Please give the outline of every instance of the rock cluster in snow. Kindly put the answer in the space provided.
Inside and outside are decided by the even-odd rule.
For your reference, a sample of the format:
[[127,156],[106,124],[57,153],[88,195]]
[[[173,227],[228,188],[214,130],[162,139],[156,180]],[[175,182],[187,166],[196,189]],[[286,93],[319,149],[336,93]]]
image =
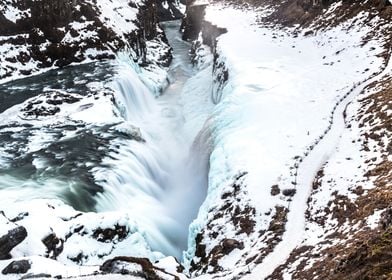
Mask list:
[[[133,50],[136,59],[146,63],[147,41],[152,39],[163,40],[164,36],[157,26],[158,18],[154,0],[139,1],[111,0],[96,1],[76,0],[72,1],[58,0],[43,0],[27,1],[5,0],[0,3],[0,79],[8,78],[9,79],[38,72],[48,68],[59,67],[74,63],[113,58],[119,50]],[[161,58],[164,60],[155,62],[168,65],[168,58]]]
[[[380,231],[378,225],[381,213],[388,213],[388,206],[385,202],[390,174],[387,148],[390,135],[388,128],[387,78],[381,95],[356,106],[363,109],[352,112],[351,100],[360,95],[365,86],[384,75],[390,77],[390,67],[385,68],[389,59],[391,6],[385,1],[366,1],[362,4],[345,1],[306,1],[252,2],[249,6],[234,2],[208,5],[202,1],[196,1],[188,7],[184,28],[189,39],[196,39],[194,57],[198,66],[206,43],[212,48],[214,57],[211,73],[214,77],[210,94],[215,106],[207,122],[214,144],[210,158],[209,193],[196,221],[191,225],[190,247],[185,255],[185,260],[193,277],[210,274],[223,279],[242,277],[246,279],[264,278],[277,279],[325,279],[333,268],[337,279],[354,279],[359,274],[351,269],[360,261],[352,262],[361,252],[355,252],[354,243],[371,236],[375,246],[383,234],[389,234],[389,227]],[[379,261],[372,262],[361,273],[369,272],[372,277],[381,277],[383,264],[389,244],[378,244],[382,250]],[[224,31],[216,40],[209,40],[208,25]],[[238,245],[231,250],[223,250],[227,239]],[[352,249],[350,259],[345,258],[345,245]],[[364,203],[374,199],[367,211],[363,211]],[[368,228],[370,220],[373,226],[377,233]],[[205,22],[196,20],[205,14]],[[368,108],[366,117],[362,116],[364,108]],[[364,142],[364,148],[356,144]],[[323,167],[328,167],[328,176]]]

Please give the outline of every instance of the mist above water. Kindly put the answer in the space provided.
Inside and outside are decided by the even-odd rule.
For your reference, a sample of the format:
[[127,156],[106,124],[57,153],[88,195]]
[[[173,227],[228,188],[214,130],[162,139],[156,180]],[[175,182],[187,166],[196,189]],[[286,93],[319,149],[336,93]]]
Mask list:
[[[92,211],[98,212],[119,211],[126,214],[137,226],[130,229],[132,233],[138,232],[143,239],[129,249],[130,255],[138,255],[137,250],[142,247],[180,258],[187,245],[188,229],[206,195],[208,163],[205,134],[200,134],[195,140],[196,130],[190,135],[186,133],[181,94],[185,83],[193,74],[189,56],[190,44],[181,40],[180,22],[168,22],[163,25],[173,51],[174,58],[169,73],[170,86],[157,98],[141,81],[136,65],[125,56],[113,66],[101,63],[73,66],[13,82],[0,86],[0,91],[5,91],[0,108],[4,125],[0,125],[0,139],[3,144],[0,148],[0,203],[4,207],[16,201],[28,201],[34,199],[59,199],[78,210],[87,212]],[[8,110],[14,110],[12,106],[52,90],[61,90],[86,96],[90,94],[93,102],[105,102],[103,112],[95,110],[88,120],[99,118],[107,121],[102,124],[85,122],[54,116],[48,125],[41,124],[40,120],[29,123],[7,123]],[[106,90],[114,93],[114,107],[109,99],[94,100],[95,93]],[[118,118],[110,119],[111,109],[122,114]],[[104,116],[96,116],[97,113],[108,114]],[[106,87],[95,89],[100,84]]]
[[97,195],[97,211],[126,210],[135,219],[143,230],[149,245],[155,250],[181,258],[182,250],[187,248],[188,227],[197,214],[199,208],[205,197],[207,186],[208,158],[202,143],[195,143],[191,136],[185,134],[181,100],[181,92],[186,81],[192,74],[189,56],[190,45],[186,42],[182,41],[178,22],[170,22],[163,25],[173,52],[174,57],[169,74],[171,82],[169,86],[160,97],[154,98],[151,92],[140,81],[133,70],[125,63],[115,84],[119,104],[127,121],[140,129],[141,135],[145,142],[130,141],[127,145],[121,144],[121,149],[106,163],[113,167],[96,173],[97,182],[104,187],[104,192]]

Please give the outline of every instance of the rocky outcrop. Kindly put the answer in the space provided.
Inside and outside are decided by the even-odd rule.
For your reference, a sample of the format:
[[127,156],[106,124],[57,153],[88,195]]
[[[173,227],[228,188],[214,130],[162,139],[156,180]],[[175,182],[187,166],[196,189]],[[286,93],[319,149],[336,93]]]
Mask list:
[[0,260],[2,260],[10,258],[10,254],[11,250],[19,244],[27,237],[27,232],[26,230],[22,225],[11,230],[5,235],[1,237],[0,238]]
[[178,277],[166,272],[159,268],[154,266],[147,258],[125,257],[117,257],[103,263],[100,267],[100,271],[106,273],[128,275],[139,277],[144,279],[159,280],[171,279],[174,280],[179,280]]
[[77,2],[76,0],[69,1],[59,0],[31,0],[26,2],[25,7],[31,10],[31,18],[28,19],[34,27],[39,28],[45,32],[52,32],[56,27],[60,27],[65,25],[71,22],[72,20],[73,11],[75,10]]
[[[265,22],[274,22],[285,25],[290,25],[299,24],[307,27],[310,24],[325,12],[325,8],[327,8],[331,5],[340,1],[338,0],[300,0],[290,1],[284,0],[277,3],[273,3],[274,7],[273,13],[269,16],[265,18]],[[376,10],[382,16],[389,18],[392,14],[392,8],[389,0],[373,0],[364,2],[343,0],[342,2],[342,6],[337,9],[334,13],[334,17],[328,21],[324,21],[324,19],[319,23],[319,27],[327,25],[334,25],[356,15],[362,11]]]
[[227,32],[226,28],[221,28],[207,21],[203,21],[201,31],[203,43],[204,44],[208,45],[212,50],[212,52],[215,52],[216,43],[219,36]]
[[193,3],[194,1],[191,2],[187,4],[185,17],[184,17],[181,28],[183,32],[183,39],[192,41],[197,39],[202,29],[202,23],[204,18],[205,12],[206,4],[195,4]]
[[156,3],[159,21],[168,21],[173,20],[180,19],[184,16],[183,15],[179,9],[178,4],[176,0],[165,0],[163,1],[157,0]]
[[205,227],[195,236],[195,250],[194,255],[190,263],[190,272],[192,276],[198,276],[204,274],[212,274],[221,272],[230,273],[222,266],[220,262],[233,252],[242,257],[244,263],[249,256],[246,253],[249,247],[248,241],[258,234],[255,220],[257,216],[256,210],[245,198],[247,194],[245,182],[247,176],[247,172],[238,175],[222,194],[220,206],[210,211],[208,220]]
[[[130,1],[128,5],[122,1],[105,3],[105,1],[92,2],[83,0],[74,0],[70,1],[60,0],[53,1],[45,0],[37,0],[21,1],[11,0],[4,4],[0,4],[0,79],[13,76],[28,75],[41,69],[55,66],[60,67],[76,62],[82,62],[88,60],[98,60],[114,58],[114,54],[120,50],[131,49],[135,52],[136,59],[142,62],[146,62],[146,41],[163,36],[162,32],[158,32],[158,22],[157,9],[154,0],[146,0],[139,3]],[[103,16],[104,7],[112,9],[108,16]]]
[[2,270],[2,274],[6,275],[9,274],[23,274],[28,272],[31,267],[31,265],[29,261],[27,260],[20,260],[16,261],[13,261]]

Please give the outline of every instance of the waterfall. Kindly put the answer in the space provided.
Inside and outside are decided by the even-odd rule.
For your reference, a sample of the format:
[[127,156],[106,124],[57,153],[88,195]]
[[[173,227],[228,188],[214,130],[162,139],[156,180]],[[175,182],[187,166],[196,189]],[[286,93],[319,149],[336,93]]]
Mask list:
[[[182,96],[183,87],[193,74],[189,59],[190,45],[180,39],[179,22],[165,24],[165,30],[173,49],[174,58],[169,70],[170,85],[159,97],[144,84],[148,77],[127,55],[120,55],[116,63],[108,62],[74,66],[59,70],[53,70],[52,79],[44,75],[35,78],[40,89],[32,99],[26,101],[37,105],[56,106],[57,113],[52,116],[41,116],[37,119],[23,119],[25,104],[11,106],[1,114],[4,125],[0,130],[3,145],[0,149],[0,180],[1,204],[6,208],[16,202],[22,202],[36,199],[59,200],[77,210],[87,212],[98,212],[102,215],[126,216],[129,223],[131,245],[125,249],[131,255],[158,258],[163,254],[175,256],[181,260],[182,250],[187,249],[188,229],[206,195],[209,152],[205,145],[208,133],[197,134],[201,127],[189,130],[194,124],[185,120]],[[81,102],[51,104],[43,102],[53,94],[58,94],[60,98],[65,98],[71,93],[77,95]],[[25,94],[31,79],[20,81],[23,86],[18,94]],[[58,89],[58,76],[67,87],[59,93],[51,89]]]
[[[120,63],[118,77],[110,85],[116,92],[115,99],[125,121],[122,127],[138,127],[143,142],[132,140],[126,141],[122,140],[113,141],[119,148],[102,161],[105,168],[95,168],[95,176],[96,183],[103,187],[104,191],[96,196],[96,211],[100,212],[111,211],[125,211],[138,224],[139,228],[152,250],[181,258],[182,252],[187,247],[188,229],[189,225],[196,216],[198,209],[205,197],[208,160],[201,141],[193,143],[193,139],[184,134],[184,120],[179,102],[183,85],[190,75],[188,62],[184,59],[188,54],[189,49],[185,42],[174,42],[181,46],[182,56],[175,56],[169,73],[173,80],[171,84],[161,97],[155,98],[153,94],[140,80],[137,66],[131,61],[125,59]],[[178,39],[179,34],[176,30],[172,35],[171,42]],[[173,29],[178,25],[171,25],[165,28]]]

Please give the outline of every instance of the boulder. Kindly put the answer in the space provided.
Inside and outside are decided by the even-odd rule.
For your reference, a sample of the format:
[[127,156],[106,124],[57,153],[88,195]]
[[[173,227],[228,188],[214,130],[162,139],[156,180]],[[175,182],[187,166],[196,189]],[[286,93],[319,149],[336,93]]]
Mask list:
[[23,274],[27,272],[31,267],[29,260],[17,260],[19,261],[14,261],[12,262],[2,270],[2,274],[6,275],[9,274]]
[[235,249],[244,249],[244,245],[243,242],[240,242],[234,239],[224,239],[222,242],[222,253],[226,255],[227,255],[233,251]]
[[286,189],[284,190],[283,190],[282,194],[285,196],[293,197],[296,193],[296,189]]
[[276,195],[280,194],[280,189],[278,185],[273,185],[271,188],[271,194],[272,196],[276,196]]
[[19,244],[27,237],[27,233],[26,229],[22,226],[19,226],[14,229],[10,230],[7,234],[1,237],[0,238],[0,260],[9,259],[10,257],[10,251]]
[[[103,263],[103,264],[100,268],[101,271],[105,273],[118,274],[122,274],[131,275],[136,277],[140,277],[144,279],[155,280],[168,279],[179,280],[179,278],[171,274],[164,271],[164,270],[154,266],[149,259],[145,258],[127,257],[117,257]],[[164,278],[161,277],[164,275]]]

